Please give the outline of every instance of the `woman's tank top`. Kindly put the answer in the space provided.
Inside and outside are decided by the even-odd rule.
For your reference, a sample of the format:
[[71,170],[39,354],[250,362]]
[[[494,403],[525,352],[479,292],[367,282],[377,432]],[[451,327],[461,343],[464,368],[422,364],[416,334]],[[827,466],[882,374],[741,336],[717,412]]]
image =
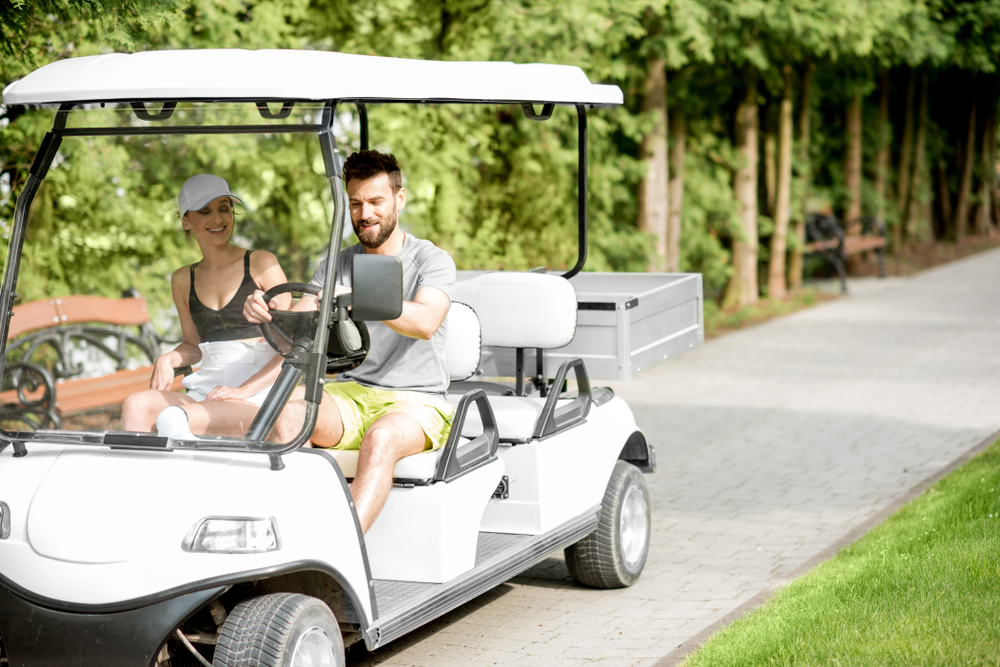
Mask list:
[[244,277],[236,293],[228,303],[219,310],[210,309],[200,301],[195,290],[194,263],[190,268],[190,276],[189,307],[192,319],[197,329],[202,342],[212,342],[259,338],[261,334],[258,325],[249,323],[242,314],[243,305],[247,297],[252,294],[258,287],[253,280],[250,273],[250,250],[244,255]]

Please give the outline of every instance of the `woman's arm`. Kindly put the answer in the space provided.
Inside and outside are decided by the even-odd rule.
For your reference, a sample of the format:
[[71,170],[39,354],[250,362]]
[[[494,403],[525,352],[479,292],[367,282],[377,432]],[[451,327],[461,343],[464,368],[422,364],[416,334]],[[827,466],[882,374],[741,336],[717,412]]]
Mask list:
[[188,298],[190,287],[190,268],[185,266],[173,273],[171,279],[172,295],[178,314],[182,332],[182,342],[173,350],[163,354],[156,360],[149,388],[156,390],[168,390],[174,381],[174,368],[191,365],[201,360],[201,352],[198,346],[200,338],[191,316],[188,304]]
[[[251,276],[260,289],[265,292],[274,287],[289,282],[276,258],[272,253],[265,251],[254,251],[250,257],[250,266]],[[273,301],[279,309],[286,310],[291,307],[292,297],[290,293],[277,296]]]

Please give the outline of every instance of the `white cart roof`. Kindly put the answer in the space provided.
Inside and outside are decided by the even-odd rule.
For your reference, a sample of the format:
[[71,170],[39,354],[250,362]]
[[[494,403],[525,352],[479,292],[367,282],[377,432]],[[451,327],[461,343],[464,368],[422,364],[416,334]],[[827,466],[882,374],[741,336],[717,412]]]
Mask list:
[[201,101],[247,100],[306,100],[317,101],[337,99],[484,102],[548,102],[560,104],[618,105],[624,101],[618,86],[592,84],[580,68],[573,66],[500,62],[458,62],[413,60],[306,50],[218,50],[153,51],[130,54],[112,54],[73,58],[52,63],[7,86],[3,92],[4,105],[33,105],[69,102],[192,100]]

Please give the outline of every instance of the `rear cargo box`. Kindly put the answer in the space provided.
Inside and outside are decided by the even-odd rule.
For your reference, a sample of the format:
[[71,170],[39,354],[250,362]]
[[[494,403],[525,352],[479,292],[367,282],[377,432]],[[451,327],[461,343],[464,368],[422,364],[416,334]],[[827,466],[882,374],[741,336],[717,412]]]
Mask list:
[[[606,273],[582,272],[570,280],[578,293],[578,325],[574,340],[566,347],[544,351],[545,374],[551,378],[560,364],[573,357],[584,358],[591,379],[602,381],[625,380],[666,360],[700,346],[704,341],[702,278],[700,274]],[[481,374],[488,377],[512,377],[515,373],[515,353],[513,349],[484,347]],[[525,372],[530,377],[537,371],[534,350],[525,350]],[[459,280],[471,277],[480,272],[460,272]]]

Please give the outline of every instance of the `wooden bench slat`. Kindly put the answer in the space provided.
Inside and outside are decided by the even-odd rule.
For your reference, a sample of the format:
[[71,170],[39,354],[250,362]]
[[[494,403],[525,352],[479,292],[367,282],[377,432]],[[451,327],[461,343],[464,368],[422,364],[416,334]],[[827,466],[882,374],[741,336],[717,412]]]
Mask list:
[[72,295],[40,300],[18,305],[13,308],[14,315],[10,321],[8,340],[28,332],[61,324],[76,324],[88,322],[99,322],[103,324],[143,326],[149,320],[146,301],[144,297],[114,299],[106,297]]
[[886,239],[882,237],[867,237],[849,236],[845,238],[844,251],[848,255],[875,249],[886,247]]
[[816,241],[805,244],[806,251],[811,252],[817,252],[829,250],[836,250],[839,245],[839,239],[825,239],[827,240]]

